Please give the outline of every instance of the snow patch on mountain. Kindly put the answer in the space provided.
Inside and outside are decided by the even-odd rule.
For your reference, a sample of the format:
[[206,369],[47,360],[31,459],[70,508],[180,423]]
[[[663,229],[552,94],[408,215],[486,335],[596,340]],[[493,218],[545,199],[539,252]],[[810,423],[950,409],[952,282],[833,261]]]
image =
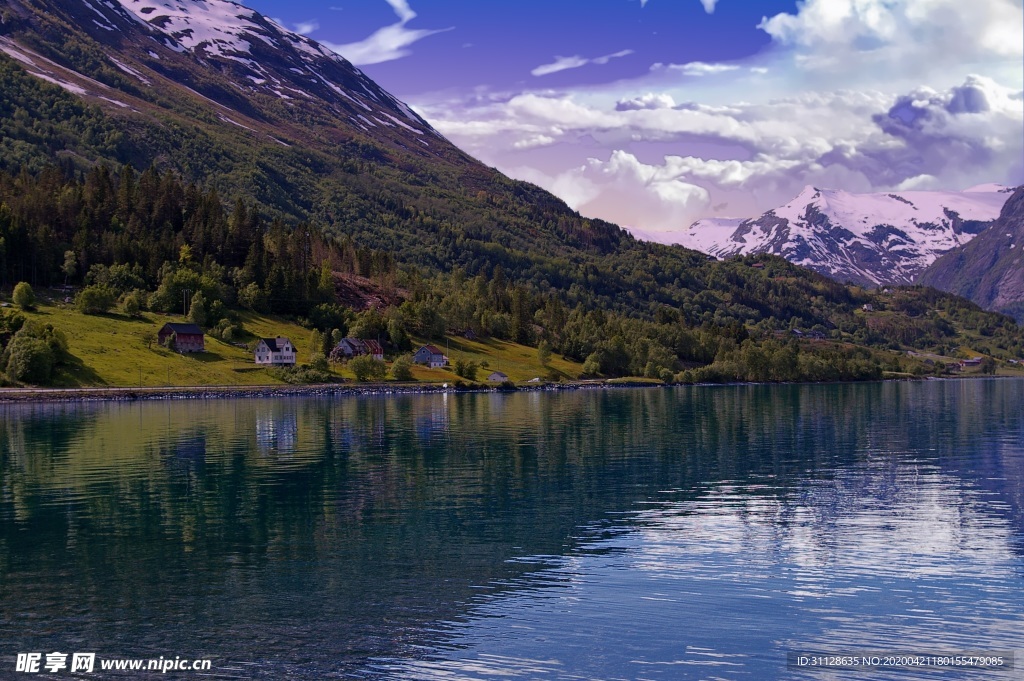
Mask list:
[[944,252],[968,242],[989,223],[997,218],[1009,195],[1002,185],[986,184],[961,192],[912,191],[858,194],[837,190],[824,190],[809,186],[790,202],[755,219],[711,218],[698,221],[682,234],[681,244],[719,257],[768,252],[834,277],[871,285],[911,283],[918,273]]
[[236,82],[245,82],[249,88],[262,90],[282,98],[293,98],[284,94],[284,90],[310,98],[320,97],[333,98],[324,88],[376,116],[393,120],[401,128],[421,136],[427,132],[441,136],[406,105],[384,91],[342,57],[309,38],[291,31],[253,10],[230,0],[116,0],[132,17],[144,23],[173,50],[189,52],[203,62],[226,60],[234,64]]

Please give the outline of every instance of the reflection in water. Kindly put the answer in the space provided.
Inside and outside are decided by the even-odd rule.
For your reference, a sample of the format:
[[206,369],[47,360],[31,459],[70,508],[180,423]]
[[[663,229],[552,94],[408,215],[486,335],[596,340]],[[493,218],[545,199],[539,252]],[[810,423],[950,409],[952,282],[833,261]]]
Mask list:
[[[785,667],[785,652],[804,648],[854,650],[1022,649],[1024,554],[1024,381],[968,381],[907,384],[695,388],[537,393],[4,407],[0,429],[0,666],[18,651],[80,649],[110,656],[211,656],[225,678],[297,678],[371,677],[484,678],[497,673],[524,678],[799,678]],[[930,671],[900,677],[930,678]]]

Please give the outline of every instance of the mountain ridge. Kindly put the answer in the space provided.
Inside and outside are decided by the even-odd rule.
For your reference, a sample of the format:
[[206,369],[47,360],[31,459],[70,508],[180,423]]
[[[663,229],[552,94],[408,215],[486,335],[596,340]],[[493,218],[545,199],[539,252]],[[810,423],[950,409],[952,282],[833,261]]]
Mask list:
[[980,185],[961,192],[929,192],[921,191],[883,192],[862,194],[807,186],[793,200],[756,218],[714,218],[697,221],[682,235],[681,245],[722,257],[763,253],[772,253],[836,279],[871,286],[912,284],[920,272],[944,252],[967,243],[992,222],[1007,199],[1005,189],[998,185]]
[[1013,316],[1024,321],[1024,198],[1024,187],[1017,189],[1003,207],[999,217],[991,226],[966,245],[952,250],[939,258],[923,272],[919,279],[920,283],[963,296],[985,308]]

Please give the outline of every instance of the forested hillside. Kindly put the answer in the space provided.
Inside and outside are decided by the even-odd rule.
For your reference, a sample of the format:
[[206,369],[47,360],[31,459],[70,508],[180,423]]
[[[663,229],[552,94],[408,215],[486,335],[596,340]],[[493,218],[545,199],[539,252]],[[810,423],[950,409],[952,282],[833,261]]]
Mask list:
[[[769,255],[718,262],[696,251],[639,242],[613,224],[583,218],[539,187],[509,179],[466,156],[350,64],[252,15],[253,29],[269,40],[301,46],[259,56],[261,67],[283,78],[299,66],[323,76],[293,102],[238,83],[237,60],[190,52],[165,34],[153,33],[112,4],[101,7],[108,29],[83,30],[78,3],[17,0],[3,12],[0,48],[17,58],[0,57],[0,288],[72,286],[82,312],[187,311],[219,338],[234,334],[232,310],[247,308],[291,315],[331,337],[333,331],[386,339],[390,354],[408,350],[410,337],[435,338],[468,331],[534,345],[582,362],[587,375],[643,375],[670,380],[770,380],[875,378],[885,370],[940,371],[906,358],[906,348],[956,354],[980,351],[1002,359],[1020,355],[1021,332],[1011,319],[982,311],[966,301],[925,289],[872,292],[838,283]],[[59,359],[62,344],[44,329],[21,325],[9,314],[0,333],[8,348],[0,360],[11,381],[10,345],[19,334],[46,342]],[[352,121],[355,110],[375,112],[373,128]]]

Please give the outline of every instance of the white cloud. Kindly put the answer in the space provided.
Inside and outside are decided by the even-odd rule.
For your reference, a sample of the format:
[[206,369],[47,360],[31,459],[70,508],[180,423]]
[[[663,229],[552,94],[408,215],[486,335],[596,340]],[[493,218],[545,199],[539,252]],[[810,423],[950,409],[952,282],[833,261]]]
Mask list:
[[739,70],[739,66],[731,64],[713,63],[695,61],[683,64],[654,64],[651,68],[655,71],[665,69],[682,73],[683,75],[699,77]]
[[564,57],[556,56],[554,62],[538,66],[531,71],[531,74],[538,77],[551,74],[565,70],[581,67],[589,63],[588,59],[582,57],[578,56]]
[[613,151],[607,162],[592,157],[583,165],[542,182],[567,201],[571,207],[590,217],[601,217],[625,226],[640,229],[647,237],[653,233],[677,230],[690,224],[692,216],[704,210],[710,201],[707,191],[675,176],[671,168],[643,164],[633,155],[621,150]]
[[[699,0],[707,13],[709,14],[713,13],[718,0]],[[649,0],[640,0],[641,6],[643,9],[646,5]]]
[[295,32],[304,35],[311,33],[319,28],[319,23],[314,20],[298,23],[294,28]]
[[385,0],[392,8],[402,23],[407,23],[417,16],[416,14],[411,8],[406,0]]
[[321,41],[327,47],[341,55],[357,66],[385,62],[408,56],[411,52],[408,47],[426,37],[452,29],[450,28],[434,30],[424,29],[409,29],[405,25],[417,16],[406,0],[385,0],[392,8],[399,20],[397,23],[380,28],[365,40],[347,44],[337,44]]
[[616,104],[616,111],[654,110],[659,109],[674,108],[676,104],[672,96],[666,93],[661,93],[657,94],[649,92],[641,96],[625,99],[620,99]]
[[611,59],[620,58],[633,54],[633,50],[627,49],[614,53],[590,59],[582,57],[578,55],[568,57],[556,56],[554,62],[547,64],[541,65],[530,71],[532,75],[538,77],[548,75],[562,71],[581,67],[589,64],[606,65]]
[[[806,184],[861,192],[916,188],[958,189],[983,183],[1024,184],[1024,66],[1024,19],[1020,0],[800,0],[794,13],[765,18],[759,26],[772,37],[772,48],[749,59],[726,63],[659,64],[633,81],[567,91],[522,92],[433,103],[423,107],[426,117],[447,137],[491,165],[553,191],[585,213],[650,231],[712,215],[752,216],[791,200]],[[565,58],[561,66],[577,68],[597,61],[580,56]]]
[[797,14],[781,14],[764,18],[758,27],[768,33],[777,44],[793,50],[798,64],[806,70],[850,74],[858,73],[877,77],[879,70],[888,67],[895,73],[921,78],[947,68],[996,60],[1016,60],[1018,67],[1024,52],[1024,10],[1019,0],[898,0],[806,0],[798,5]]
[[[443,134],[486,161],[517,177],[539,183],[583,212],[647,230],[666,230],[670,224],[686,225],[709,214],[754,215],[792,199],[805,184],[863,192],[915,187],[957,189],[992,180],[1009,184],[1022,182],[1024,103],[1014,91],[987,78],[973,76],[946,90],[919,88],[898,97],[877,91],[810,92],[768,101],[715,106],[691,102],[677,104],[671,94],[648,92],[604,103],[581,96],[531,93],[479,102],[445,118],[440,109],[427,107],[424,113]],[[608,149],[606,160],[589,159],[583,165],[558,167],[568,159],[595,156],[594,145]],[[639,160],[631,144],[664,157],[660,163]],[[524,157],[536,164],[532,172],[522,170]],[[551,151],[538,156],[541,146]]]

